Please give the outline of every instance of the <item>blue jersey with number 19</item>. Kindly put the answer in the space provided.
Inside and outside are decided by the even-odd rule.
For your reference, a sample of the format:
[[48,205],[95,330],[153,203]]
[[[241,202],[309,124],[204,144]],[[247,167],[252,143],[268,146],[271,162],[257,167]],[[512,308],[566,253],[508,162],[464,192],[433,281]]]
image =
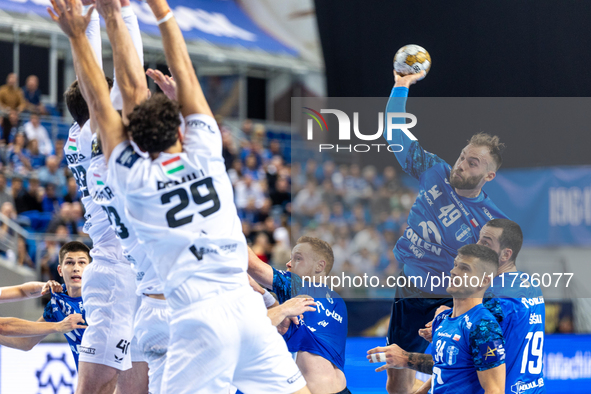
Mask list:
[[[404,171],[420,181],[418,196],[408,216],[408,226],[394,248],[394,254],[398,261],[404,263],[404,275],[409,276],[419,276],[424,279],[417,282],[417,287],[424,291],[435,294],[446,295],[446,284],[431,290],[431,276],[449,275],[458,249],[467,244],[477,243],[482,226],[493,218],[508,218],[492,201],[483,190],[477,198],[467,198],[459,196],[449,182],[451,166],[437,156],[424,150],[416,140],[411,140],[402,130],[393,130],[389,144],[400,144],[404,148],[395,154]],[[408,93],[408,88],[394,88],[387,106],[387,112],[405,112],[406,97]],[[394,118],[394,123],[402,123],[401,119]]]
[[546,392],[543,375],[543,354],[545,315],[545,305],[543,296],[539,286],[533,286],[528,274],[518,271],[503,274],[496,277],[484,297],[492,297],[484,300],[484,305],[495,317],[501,326],[506,342],[506,394],[512,394],[517,393],[542,394]]
[[248,286],[246,271],[248,260],[246,242],[234,202],[233,187],[226,172],[222,151],[221,133],[214,119],[210,116],[199,114],[185,116],[186,130],[182,143],[184,151],[177,153],[161,153],[154,159],[143,157],[136,153],[129,141],[121,142],[109,156],[107,184],[114,185],[117,192],[124,196],[126,216],[151,260],[154,268],[164,287],[164,293],[167,298],[177,294],[176,289],[189,279],[193,282],[190,288],[192,302]]
[[485,371],[499,366],[505,363],[505,343],[499,325],[493,316],[483,305],[479,304],[463,314],[453,318],[451,316],[453,310],[446,310],[437,315],[433,322],[432,354],[434,361],[432,383],[432,394],[480,394],[485,393],[478,378],[477,371]]

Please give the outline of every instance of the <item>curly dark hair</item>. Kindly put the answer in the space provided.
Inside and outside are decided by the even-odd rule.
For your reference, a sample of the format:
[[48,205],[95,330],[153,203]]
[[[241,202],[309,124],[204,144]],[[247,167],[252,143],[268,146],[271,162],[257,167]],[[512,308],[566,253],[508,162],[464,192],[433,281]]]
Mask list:
[[147,100],[136,106],[128,116],[129,122],[127,129],[133,140],[138,146],[142,150],[149,153],[159,153],[164,151],[174,145],[178,139],[178,130],[181,123],[179,116],[180,108],[178,102],[171,100],[162,93],[157,93]]
[[[89,119],[89,111],[88,106],[83,96],[79,85],[78,80],[75,80],[68,88],[64,93],[64,98],[68,109],[71,115],[76,122],[81,126]],[[113,80],[109,77],[105,76],[107,82],[110,90],[113,85]]]

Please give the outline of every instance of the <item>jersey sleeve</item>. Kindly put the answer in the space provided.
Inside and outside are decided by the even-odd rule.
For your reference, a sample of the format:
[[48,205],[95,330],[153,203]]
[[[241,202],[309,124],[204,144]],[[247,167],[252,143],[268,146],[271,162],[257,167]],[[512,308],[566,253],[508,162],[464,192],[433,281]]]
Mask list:
[[185,132],[183,144],[185,151],[193,153],[213,159],[223,160],[222,153],[222,142],[221,133],[215,120],[210,116],[202,114],[193,114],[184,118],[185,124]]
[[[405,133],[399,129],[392,130],[392,138],[388,140],[388,127],[384,127],[384,136],[390,145],[395,144],[403,146],[401,151],[394,153],[404,171],[418,180],[422,173],[435,165],[445,161],[436,155],[426,151],[421,147],[417,140],[413,140]],[[402,87],[393,87],[386,109],[386,125],[388,125],[388,113],[404,113],[406,110],[406,102],[408,94],[408,88]],[[402,124],[406,123],[406,119],[402,118],[392,118],[392,124]]]
[[144,160],[134,149],[129,141],[123,141],[114,148],[109,158],[108,167],[108,182],[115,185],[118,190],[123,194],[127,193],[127,186],[132,167],[140,160]]
[[53,308],[56,307],[52,302],[53,298],[46,305],[44,309],[43,315],[43,319],[47,322],[56,322],[58,321],[53,312]]
[[485,371],[496,367],[505,363],[505,343],[500,326],[496,320],[484,318],[478,322],[470,332],[470,349],[472,358],[477,371]]
[[273,269],[273,288],[272,290],[276,295],[280,304],[298,295],[298,293],[302,286],[302,282],[300,277],[290,272],[280,271],[274,268]]

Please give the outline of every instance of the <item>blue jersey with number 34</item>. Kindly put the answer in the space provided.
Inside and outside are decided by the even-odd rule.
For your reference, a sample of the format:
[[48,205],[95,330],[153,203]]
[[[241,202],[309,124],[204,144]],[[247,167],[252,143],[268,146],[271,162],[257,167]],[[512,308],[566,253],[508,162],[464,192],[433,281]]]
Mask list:
[[[408,226],[394,248],[395,258],[404,264],[404,272],[406,276],[422,276],[423,283],[417,282],[417,287],[426,292],[445,295],[447,284],[431,290],[431,280],[427,277],[449,275],[459,247],[478,242],[481,227],[493,218],[508,218],[492,201],[483,190],[477,198],[459,197],[449,182],[451,166],[437,156],[424,150],[416,140],[412,140],[400,130],[393,130],[389,144],[400,144],[404,148],[395,154],[404,171],[420,181],[420,190],[408,217]],[[394,88],[387,107],[387,112],[404,112],[408,88]],[[402,123],[401,119],[396,118],[393,123]]]
[[499,325],[493,316],[483,305],[479,304],[464,314],[451,318],[452,310],[443,311],[433,321],[432,353],[434,362],[431,394],[481,394],[485,392],[478,378],[477,371],[485,371],[499,366],[505,363],[505,343]]

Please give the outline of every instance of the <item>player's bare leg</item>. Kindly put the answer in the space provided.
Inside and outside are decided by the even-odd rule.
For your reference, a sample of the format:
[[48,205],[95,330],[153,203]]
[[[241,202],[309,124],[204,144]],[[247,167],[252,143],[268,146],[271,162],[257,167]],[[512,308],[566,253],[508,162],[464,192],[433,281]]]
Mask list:
[[408,369],[387,369],[388,374],[386,387],[389,394],[408,394],[412,392],[415,379],[416,371]]
[[116,389],[114,394],[145,394],[149,392],[148,366],[148,362],[132,362],[132,368],[126,371],[120,372],[117,380]]
[[76,394],[111,394],[114,392],[117,382],[119,371],[114,368],[100,364],[91,363],[80,361],[79,364],[79,377]]

